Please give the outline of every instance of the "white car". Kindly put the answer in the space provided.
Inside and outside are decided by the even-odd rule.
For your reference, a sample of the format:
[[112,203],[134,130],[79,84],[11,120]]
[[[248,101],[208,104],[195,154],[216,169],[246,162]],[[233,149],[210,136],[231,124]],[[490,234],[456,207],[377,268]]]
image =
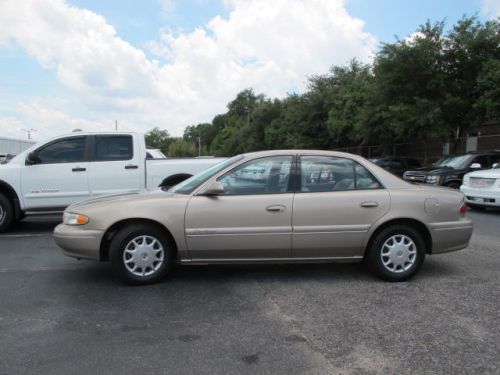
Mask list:
[[460,189],[465,195],[467,204],[472,207],[476,208],[493,207],[500,207],[500,163],[498,163],[493,165],[493,169],[476,171],[465,175]]

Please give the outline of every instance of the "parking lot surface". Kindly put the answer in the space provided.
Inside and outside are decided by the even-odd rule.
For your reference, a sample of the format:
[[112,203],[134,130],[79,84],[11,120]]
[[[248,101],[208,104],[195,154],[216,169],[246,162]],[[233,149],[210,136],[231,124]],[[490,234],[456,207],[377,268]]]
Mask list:
[[0,236],[0,374],[398,374],[499,374],[500,367],[500,211],[469,212],[475,225],[473,238],[468,249],[457,252],[427,257],[421,272],[411,281],[403,283],[387,283],[372,277],[362,264],[282,265],[178,267],[166,282],[146,287],[127,287],[113,277],[108,265],[64,257],[51,238],[51,231],[60,218],[32,219],[19,224],[10,232]]

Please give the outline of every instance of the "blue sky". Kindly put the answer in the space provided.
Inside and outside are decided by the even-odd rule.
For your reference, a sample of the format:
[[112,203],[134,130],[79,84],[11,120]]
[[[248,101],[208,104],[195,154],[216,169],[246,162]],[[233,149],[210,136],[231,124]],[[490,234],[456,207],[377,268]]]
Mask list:
[[157,125],[179,136],[184,127],[193,123],[211,120],[239,90],[249,87],[270,96],[283,96],[287,93],[306,89],[306,76],[325,72],[333,64],[342,64],[354,57],[369,62],[380,43],[393,41],[395,34],[404,39],[428,19],[435,21],[446,20],[449,28],[464,15],[476,15],[483,21],[499,15],[500,1],[486,0],[423,0],[417,1],[375,0],[298,0],[294,1],[234,0],[219,1],[199,0],[182,1],[166,0],[69,0],[27,0],[20,3],[12,1],[0,4],[0,136],[21,136],[20,128],[35,128],[39,139],[78,127],[91,130],[106,129],[117,119],[124,129],[146,131]]

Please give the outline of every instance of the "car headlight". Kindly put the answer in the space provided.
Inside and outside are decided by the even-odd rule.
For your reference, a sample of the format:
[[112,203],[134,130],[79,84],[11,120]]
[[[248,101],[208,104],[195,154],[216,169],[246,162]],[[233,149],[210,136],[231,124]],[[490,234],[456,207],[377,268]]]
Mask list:
[[427,176],[425,182],[431,184],[439,184],[440,180],[440,176],[436,175],[429,175],[431,176]]
[[84,225],[88,223],[90,219],[86,216],[80,214],[70,213],[65,212],[63,215],[63,223],[67,225]]

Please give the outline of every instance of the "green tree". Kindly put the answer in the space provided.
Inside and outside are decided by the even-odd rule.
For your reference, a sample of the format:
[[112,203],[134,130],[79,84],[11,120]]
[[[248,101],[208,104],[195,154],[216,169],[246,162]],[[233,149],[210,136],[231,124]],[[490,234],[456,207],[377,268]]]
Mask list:
[[148,147],[160,149],[164,154],[168,154],[170,144],[172,143],[173,139],[167,130],[162,130],[156,127],[151,130],[145,134],[145,142]]
[[181,138],[175,138],[169,146],[169,150],[168,155],[170,157],[192,157],[197,156],[197,152],[196,148],[193,144],[186,141]]
[[318,97],[323,98],[324,106],[324,111],[329,115],[325,122],[330,133],[330,137],[332,145],[337,147],[361,143],[365,140],[364,137],[365,114],[371,92],[370,84],[372,85],[373,77],[370,66],[361,63],[354,59],[346,66],[339,67],[339,66],[332,67],[328,75],[318,76],[313,77],[310,81],[310,91],[315,93]]
[[480,122],[488,120],[496,120],[500,119],[500,60],[492,59],[483,65],[483,67],[477,78],[477,88],[479,96],[474,104],[473,108]]
[[377,55],[374,66],[374,85],[371,98],[372,108],[366,112],[370,114],[366,119],[366,133],[370,141],[383,142],[405,141],[416,138],[421,139],[429,137],[449,134],[449,129],[443,119],[442,112],[442,106],[446,88],[445,84],[446,80],[442,55],[444,44],[443,30],[444,22],[432,24],[428,22],[420,27],[417,34],[410,40],[398,40],[394,43],[384,44]]
[[456,23],[444,42],[443,58],[445,62],[445,69],[447,77],[445,98],[442,109],[446,123],[455,130],[455,135],[464,135],[468,129],[498,115],[495,109],[495,104],[489,101],[498,99],[498,85],[496,89],[490,85],[494,83],[485,81],[486,77],[498,81],[498,62],[500,58],[500,23],[498,19],[483,24],[476,17],[464,18]]

